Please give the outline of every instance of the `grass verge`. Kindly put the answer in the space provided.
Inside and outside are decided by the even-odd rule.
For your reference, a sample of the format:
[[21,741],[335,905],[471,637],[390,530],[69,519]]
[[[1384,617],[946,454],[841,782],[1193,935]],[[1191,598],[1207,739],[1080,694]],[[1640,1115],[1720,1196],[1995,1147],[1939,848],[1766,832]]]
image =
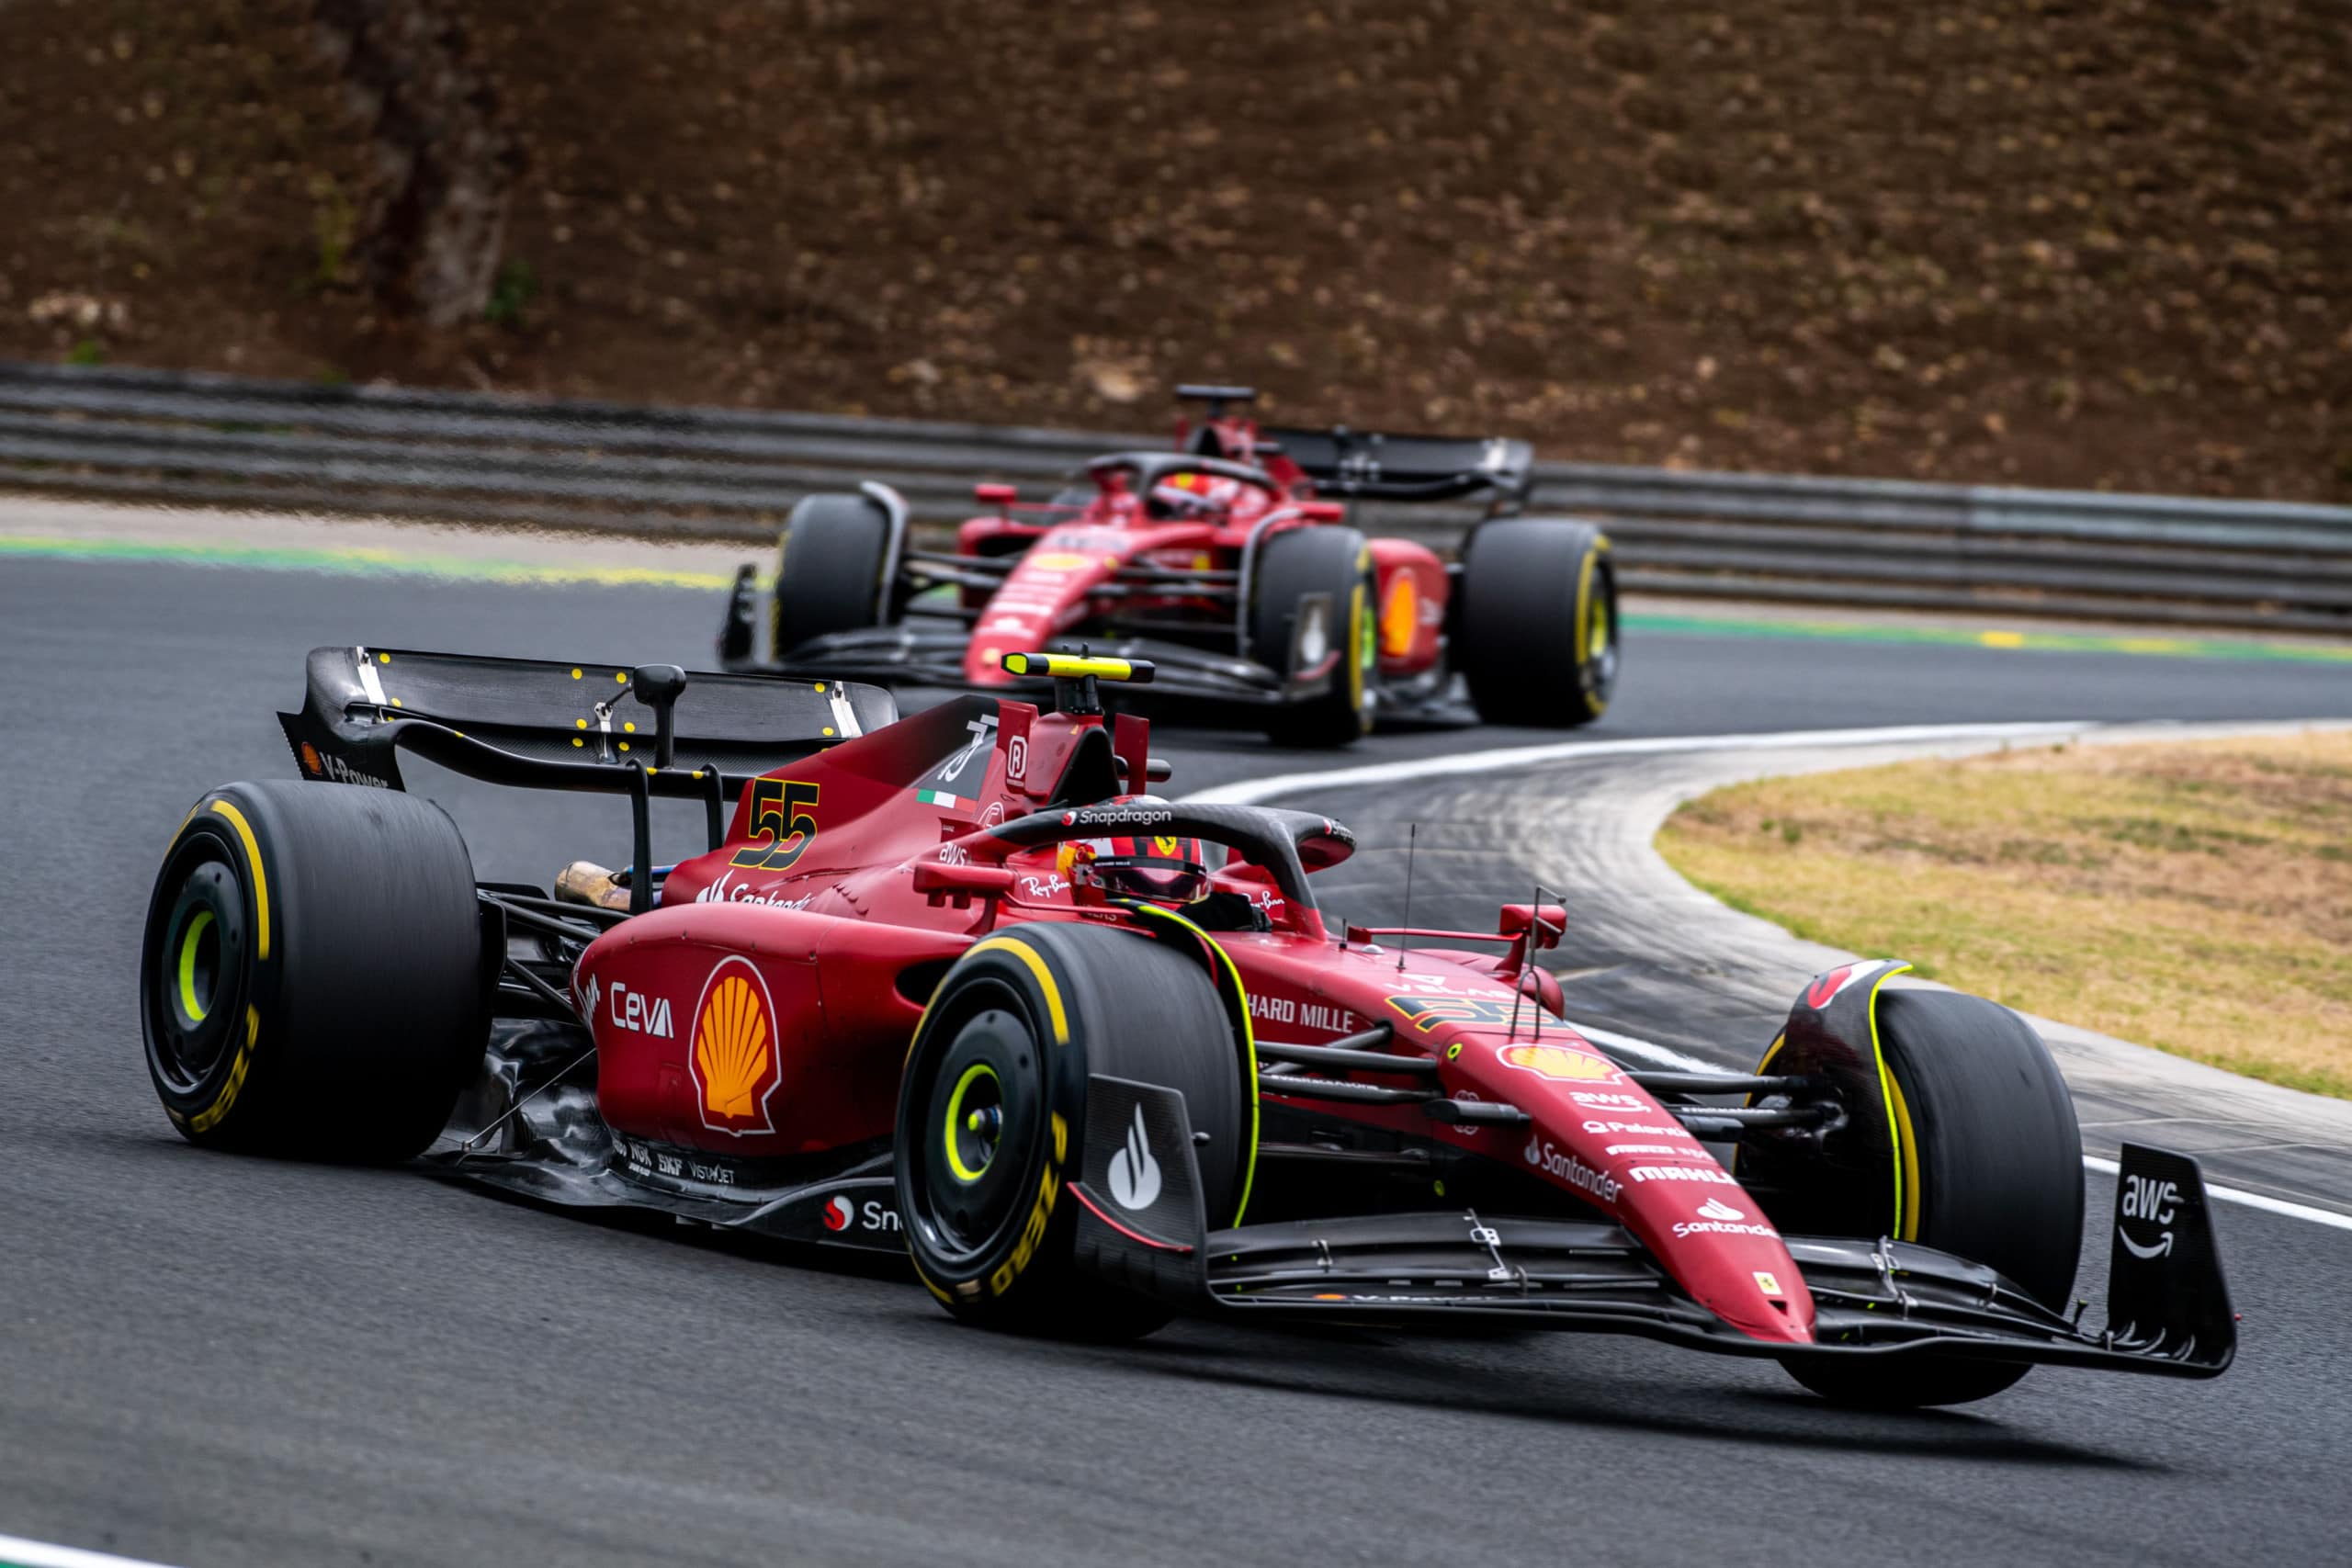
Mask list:
[[1832,946],[1910,958],[1923,974],[2013,1006],[2293,1088],[2352,1099],[2352,732],[2190,743],[2015,750],[1955,761],[1938,760],[1736,785],[1686,805],[1661,831],[1657,847],[1681,874],[1727,903]]

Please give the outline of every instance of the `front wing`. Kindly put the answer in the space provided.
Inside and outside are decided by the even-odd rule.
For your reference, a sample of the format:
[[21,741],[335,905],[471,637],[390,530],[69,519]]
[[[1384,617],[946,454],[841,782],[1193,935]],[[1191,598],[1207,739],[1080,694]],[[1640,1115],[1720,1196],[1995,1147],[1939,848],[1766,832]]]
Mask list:
[[[1254,717],[1326,694],[1329,679],[1294,685],[1266,664],[1162,638],[1119,634],[1114,627],[1109,634],[1056,637],[1043,650],[1148,660],[1156,667],[1150,688],[1123,688],[1120,705],[1172,720],[1195,722],[1235,712]],[[720,637],[722,664],[731,672],[959,690],[967,685],[963,664],[969,629],[953,621],[915,618],[897,625],[830,634],[800,643],[771,663],[752,655],[748,635]],[[1375,690],[1375,723],[1453,726],[1476,723],[1476,716],[1445,682],[1426,690],[1380,684]],[[1012,682],[999,689],[1027,701],[1050,694],[1051,682]],[[744,602],[749,579],[739,582],[729,626],[749,626],[752,612]]]
[[[1082,1208],[1076,1242],[1080,1264],[1114,1284],[1202,1311],[1402,1326],[1477,1324],[1632,1334],[1726,1354],[1778,1358],[1954,1356],[2199,1378],[2218,1376],[2234,1359],[2235,1332],[2196,1162],[2172,1153],[2124,1145],[2106,1327],[2095,1334],[2044,1307],[1990,1268],[1911,1243],[1823,1237],[1785,1237],[1816,1305],[1815,1343],[1766,1342],[1736,1330],[1691,1300],[1629,1233],[1611,1224],[1435,1212],[1272,1224],[1207,1233],[1183,1098],[1172,1090],[1098,1076],[1090,1079],[1084,1177],[1070,1189]],[[1110,1195],[1135,1191],[1126,1130],[1139,1113],[1152,1148],[1180,1151],[1160,1162],[1159,1191],[1132,1211]],[[2164,1251],[2133,1243],[2124,1227],[2126,1194],[2165,1192]]]

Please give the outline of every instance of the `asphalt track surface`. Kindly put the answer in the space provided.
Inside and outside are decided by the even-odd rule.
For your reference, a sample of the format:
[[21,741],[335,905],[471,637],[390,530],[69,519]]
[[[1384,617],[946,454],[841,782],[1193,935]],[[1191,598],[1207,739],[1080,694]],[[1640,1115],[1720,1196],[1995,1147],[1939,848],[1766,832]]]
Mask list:
[[[2171,1563],[2339,1558],[2347,1523],[2341,1456],[2352,1449],[2352,1234],[2226,1206],[2216,1216],[2244,1324],[2239,1366],[2211,1385],[2041,1371],[2004,1398],[1962,1412],[1895,1417],[1838,1413],[1805,1397],[1773,1369],[1626,1340],[1318,1336],[1190,1322],[1117,1352],[1013,1340],[959,1328],[891,1270],[803,1267],[771,1251],[551,1214],[407,1170],[352,1170],[205,1156],[170,1131],[144,1078],[131,998],[138,929],[156,855],[185,808],[212,783],[290,773],[270,712],[300,698],[302,652],[330,641],[701,664],[716,605],[708,595],[646,589],[537,588],[109,563],[0,559],[0,726],[13,765],[0,828],[0,983],[9,1019],[0,1054],[0,1532],[184,1564],[1403,1562]],[[1593,737],[1793,729],[1975,719],[2317,716],[2352,713],[2352,671],[2308,665],[1658,634],[1635,640],[1615,712]],[[485,875],[543,878],[574,854],[618,861],[625,830],[606,803],[498,796],[464,785],[447,791]],[[1163,735],[1179,790],[1328,762],[1243,737]],[[1537,739],[1482,731],[1381,738],[1348,761]],[[2108,1212],[2109,1181],[2091,1177],[2090,1213]]]

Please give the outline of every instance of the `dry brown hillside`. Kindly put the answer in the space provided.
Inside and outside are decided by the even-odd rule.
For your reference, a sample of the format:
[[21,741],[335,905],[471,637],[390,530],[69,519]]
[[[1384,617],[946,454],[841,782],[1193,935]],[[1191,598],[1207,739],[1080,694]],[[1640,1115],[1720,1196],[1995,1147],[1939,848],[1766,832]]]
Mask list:
[[2352,499],[2352,6],[2342,0],[2028,0],[1869,6],[1848,0],[446,0],[493,68],[526,155],[496,322],[435,336],[375,316],[345,255],[361,167],[351,128],[308,42],[306,0],[0,0],[0,354],[643,397],[1056,423],[1156,424],[1179,377],[1256,379],[1285,414],[1521,432],[1554,457]]

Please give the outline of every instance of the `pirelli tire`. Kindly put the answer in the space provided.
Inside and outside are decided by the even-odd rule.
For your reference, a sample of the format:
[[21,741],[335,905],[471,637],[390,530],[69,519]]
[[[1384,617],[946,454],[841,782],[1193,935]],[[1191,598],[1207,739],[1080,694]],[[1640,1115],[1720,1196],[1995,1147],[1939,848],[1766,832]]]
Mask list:
[[913,1264],[934,1296],[959,1320],[1012,1332],[1106,1341],[1137,1338],[1167,1322],[1170,1309],[1080,1271],[1072,1258],[1080,1201],[1068,1190],[1083,1170],[1088,1074],[1098,1073],[1174,1089],[1184,1094],[1210,1224],[1227,1224],[1242,1200],[1251,1133],[1242,1057],[1214,980],[1186,947],[1113,927],[1055,923],[1024,925],[976,942],[944,976],[918,1028],[902,1077],[896,1129],[896,1191]]
[[[1993,1268],[2053,1312],[2067,1308],[2078,1266],[2085,1192],[2080,1137],[2071,1096],[2043,1041],[2017,1013],[1984,998],[1951,991],[1883,990],[1875,1000],[1878,1045],[1893,1083],[1891,1108],[1905,1184],[1894,1235]],[[1826,1398],[1848,1405],[1890,1408],[1958,1404],[1996,1394],[2022,1378],[2028,1366],[1969,1358],[1841,1360],[1793,1358],[1784,1364],[1800,1383]]]
[[434,1142],[483,1058],[489,1023],[479,908],[469,856],[455,824],[436,805],[397,792],[338,784],[277,781],[228,784],[205,795],[175,835],[155,882],[145,922],[139,987],[144,1049],[154,1087],[175,1127],[198,1145],[261,1154],[374,1162],[409,1158]]
[[1623,659],[1613,566],[1607,536],[1593,524],[1564,519],[1519,517],[1482,522],[1464,545],[1458,611],[1450,650],[1482,721],[1547,728],[1575,727],[1600,717],[1607,711]]
[[1295,684],[1318,678],[1322,682],[1313,694],[1283,705],[1269,731],[1287,745],[1332,748],[1354,742],[1372,728],[1375,660],[1374,572],[1366,538],[1353,528],[1331,525],[1297,527],[1268,537],[1258,547],[1251,571],[1250,657]]
[[817,637],[885,625],[890,615],[890,520],[879,502],[861,493],[824,493],[807,496],[795,505],[779,535],[777,571],[770,604],[770,637],[775,657],[781,660],[798,646]]

